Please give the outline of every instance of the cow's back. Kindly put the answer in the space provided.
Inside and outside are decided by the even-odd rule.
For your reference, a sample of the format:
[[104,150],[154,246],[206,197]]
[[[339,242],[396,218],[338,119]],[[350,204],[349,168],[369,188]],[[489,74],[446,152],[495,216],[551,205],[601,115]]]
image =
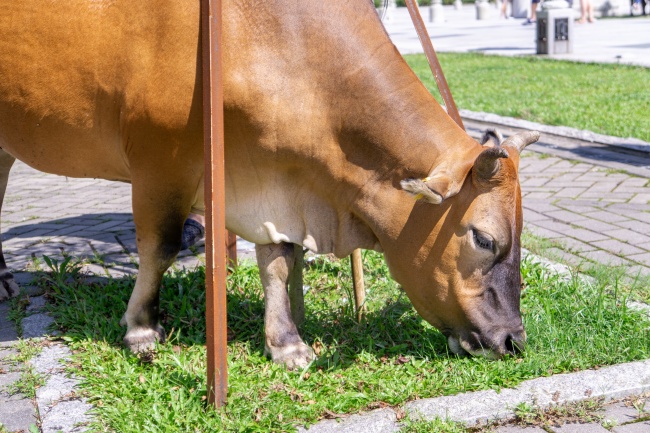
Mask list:
[[[153,2],[74,0],[55,2],[47,0],[0,0],[0,146],[9,153],[40,170],[75,177],[101,177],[110,179],[131,180],[131,166],[145,153],[152,155],[174,151],[159,146],[181,146],[189,135],[200,133],[200,112],[192,113],[192,104],[201,107],[195,95],[198,40],[198,2],[159,1]],[[169,134],[178,137],[170,143],[150,142],[147,152],[135,151],[132,146],[142,146],[146,136],[161,137]]]

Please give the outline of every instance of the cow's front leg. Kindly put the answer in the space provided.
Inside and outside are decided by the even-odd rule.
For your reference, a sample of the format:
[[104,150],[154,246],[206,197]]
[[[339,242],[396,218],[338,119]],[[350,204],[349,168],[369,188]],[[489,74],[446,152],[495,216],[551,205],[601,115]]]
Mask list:
[[[18,295],[19,291],[18,285],[14,282],[13,274],[8,269],[6,265],[2,249],[1,239],[0,242],[0,302]],[[0,209],[1,209],[5,194],[10,170],[15,160],[12,156],[0,149]]]
[[265,295],[265,353],[270,356],[274,362],[286,365],[288,369],[301,368],[309,364],[314,357],[313,350],[302,341],[292,317],[287,287],[290,274],[294,261],[294,244],[281,243],[283,244],[256,245],[257,260]]

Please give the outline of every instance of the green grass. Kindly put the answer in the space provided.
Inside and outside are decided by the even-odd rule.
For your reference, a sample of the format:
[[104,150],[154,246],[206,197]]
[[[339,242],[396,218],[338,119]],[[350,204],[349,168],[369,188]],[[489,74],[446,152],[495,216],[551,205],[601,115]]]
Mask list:
[[[647,119],[650,108],[650,68],[605,64],[589,64],[530,57],[510,57],[494,56],[471,53],[465,54],[440,53],[440,61],[456,103],[459,108],[498,114],[551,125],[567,126],[619,137],[634,137],[650,142],[650,123]],[[407,55],[406,60],[433,94],[438,96],[438,91],[424,55]]]
[[[362,324],[356,324],[351,297],[349,261],[320,257],[308,264],[304,282],[311,287],[306,296],[307,318],[301,333],[320,357],[305,371],[291,372],[271,363],[263,354],[263,298],[256,267],[244,263],[229,279],[228,304],[229,349],[228,356],[230,384],[227,406],[222,410],[206,409],[204,297],[204,269],[176,272],[165,277],[161,297],[162,318],[171,338],[149,356],[135,356],[121,347],[124,330],[118,324],[133,285],[133,279],[110,280],[107,285],[83,284],[83,276],[52,275],[45,282],[56,324],[75,353],[70,369],[83,378],[83,391],[96,407],[97,420],[93,429],[124,432],[259,431],[286,431],[297,425],[314,423],[322,418],[387,406],[398,407],[408,400],[513,386],[527,379],[650,357],[649,323],[639,314],[626,308],[624,296],[601,285],[588,285],[577,279],[567,281],[530,262],[521,267],[528,286],[521,302],[530,346],[523,355],[496,362],[478,358],[461,358],[449,354],[444,337],[416,314],[405,296],[389,276],[379,254],[364,253],[368,291],[367,314]],[[409,424],[411,431],[426,431],[421,422]]]

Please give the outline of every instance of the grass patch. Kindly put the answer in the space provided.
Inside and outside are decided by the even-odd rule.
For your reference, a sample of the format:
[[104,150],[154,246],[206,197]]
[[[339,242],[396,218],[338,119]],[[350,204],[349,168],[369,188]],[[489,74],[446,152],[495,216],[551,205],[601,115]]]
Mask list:
[[82,275],[72,278],[54,275],[48,280],[48,294],[54,302],[51,307],[56,323],[75,353],[71,370],[84,378],[82,387],[99,415],[93,429],[125,432],[192,431],[289,431],[296,425],[313,423],[322,418],[387,406],[398,406],[409,400],[472,391],[514,386],[526,379],[650,357],[649,323],[639,314],[626,308],[625,298],[619,293],[608,293],[603,286],[559,278],[536,264],[525,262],[522,267],[527,286],[521,303],[530,346],[523,355],[496,362],[478,358],[459,358],[448,353],[444,337],[417,315],[405,296],[389,276],[380,254],[364,253],[368,291],[368,312],[362,324],[356,323],[352,300],[349,261],[320,257],[308,263],[304,282],[311,287],[306,296],[307,319],[300,332],[320,357],[305,371],[289,372],[263,357],[263,294],[256,267],[245,262],[229,277],[228,308],[230,385],[227,406],[222,410],[206,410],[204,295],[204,270],[178,271],[165,275],[161,296],[162,320],[171,337],[150,356],[135,356],[121,347],[124,330],[118,324],[133,286],[133,279],[108,280],[106,284],[84,284]]
[[[650,68],[621,65],[570,62],[532,57],[513,57],[493,56],[474,53],[440,53],[440,60],[456,102],[459,108],[492,113],[533,121],[548,125],[567,126],[619,137],[634,137],[650,142],[650,123],[646,119],[650,104]],[[437,88],[424,55],[406,55],[405,59],[431,92],[440,100]]]

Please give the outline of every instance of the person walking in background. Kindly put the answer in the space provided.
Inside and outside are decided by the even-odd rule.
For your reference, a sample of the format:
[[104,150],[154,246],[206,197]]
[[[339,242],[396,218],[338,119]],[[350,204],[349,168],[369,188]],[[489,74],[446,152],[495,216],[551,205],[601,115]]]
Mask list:
[[527,25],[528,25],[532,24],[536,22],[536,10],[540,2],[540,0],[532,0],[531,7],[531,16],[522,24]]
[[586,22],[593,23],[594,21],[593,6],[590,0],[580,0],[581,16],[577,22],[581,24]]
[[510,18],[509,17],[507,13],[507,5],[512,1],[510,0],[503,0],[501,10],[501,17],[506,19]]

